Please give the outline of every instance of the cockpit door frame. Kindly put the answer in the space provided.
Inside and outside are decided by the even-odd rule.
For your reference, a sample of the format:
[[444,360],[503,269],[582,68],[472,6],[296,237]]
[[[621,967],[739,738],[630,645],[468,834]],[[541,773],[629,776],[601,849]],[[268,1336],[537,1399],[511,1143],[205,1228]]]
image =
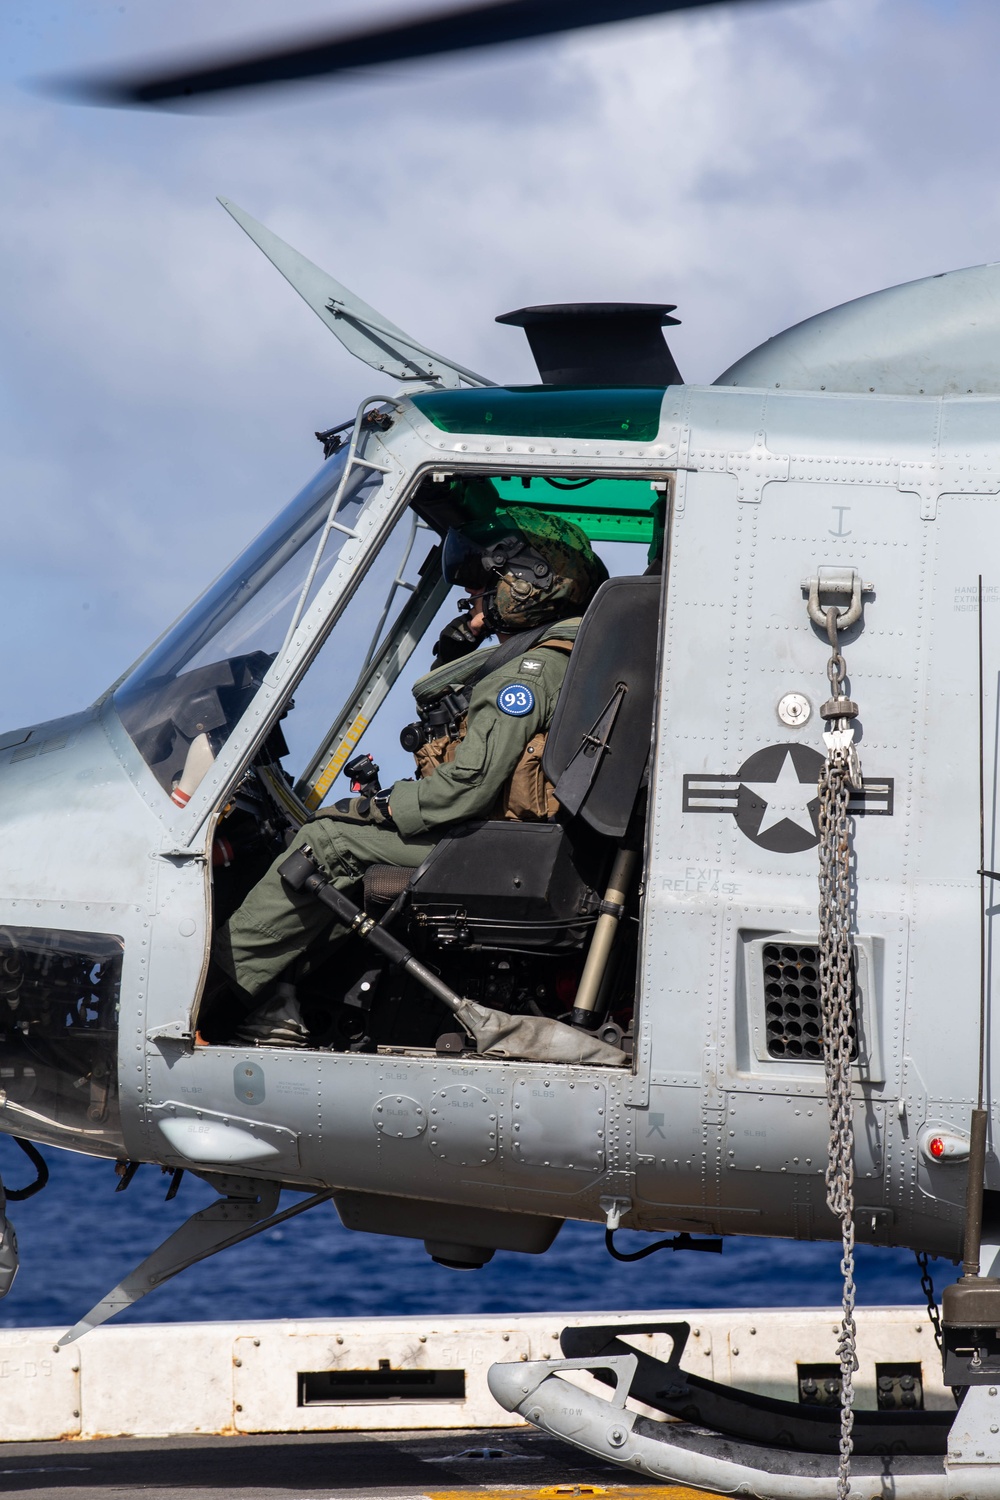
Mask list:
[[[171,825],[178,850],[207,849],[218,807],[225,801],[270,730],[284,702],[292,694],[357,588],[362,585],[368,563],[375,557],[406,504],[399,487],[408,474],[405,465],[380,440],[378,432],[372,432],[369,443],[386,477],[358,517],[356,532],[347,538],[329,575],[312,602],[304,611],[269,669],[251,705],[220,750],[214,764]],[[374,396],[363,403],[363,407],[390,399]]]

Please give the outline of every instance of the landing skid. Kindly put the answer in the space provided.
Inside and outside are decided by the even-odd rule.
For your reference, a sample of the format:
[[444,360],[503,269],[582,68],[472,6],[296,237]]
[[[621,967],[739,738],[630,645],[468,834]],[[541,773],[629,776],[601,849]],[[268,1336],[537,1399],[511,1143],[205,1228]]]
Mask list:
[[[635,1355],[638,1363],[630,1391],[631,1396],[668,1416],[712,1430],[729,1438],[814,1454],[839,1453],[840,1422],[839,1409],[815,1407],[761,1396],[691,1374],[680,1367],[690,1331],[688,1322],[566,1328],[561,1337],[562,1353],[572,1359]],[[922,1411],[906,1412],[855,1410],[854,1453],[944,1455],[955,1411]],[[621,1335],[667,1333],[672,1339],[671,1356],[666,1362],[623,1342]],[[600,1368],[594,1368],[595,1377],[608,1385],[612,1383]]]
[[[566,1360],[493,1366],[489,1373],[490,1390],[501,1405],[550,1434],[635,1473],[724,1493],[738,1493],[766,1500],[836,1500],[837,1486],[836,1422],[829,1413],[748,1393],[688,1374],[679,1367],[689,1325],[660,1323],[567,1329],[562,1336]],[[857,1412],[851,1500],[891,1494],[895,1500],[1000,1500],[1000,1394],[997,1387],[973,1386],[958,1412]],[[674,1341],[670,1361],[661,1361],[622,1342],[618,1334],[668,1332]],[[614,1390],[607,1398],[561,1379],[561,1372],[586,1371]],[[664,1414],[662,1422],[626,1408],[629,1396]]]

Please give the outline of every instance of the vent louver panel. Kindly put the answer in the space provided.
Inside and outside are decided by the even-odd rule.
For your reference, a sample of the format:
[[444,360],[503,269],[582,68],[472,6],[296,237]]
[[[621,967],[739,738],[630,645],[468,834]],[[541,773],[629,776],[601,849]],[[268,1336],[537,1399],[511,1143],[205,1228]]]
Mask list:
[[[770,943],[763,947],[764,986],[767,1050],[769,1056],[776,1059],[799,1059],[822,1060],[823,1054],[819,980],[819,954],[817,946],[808,944]],[[852,1057],[857,1058],[856,1028],[852,1026]]]

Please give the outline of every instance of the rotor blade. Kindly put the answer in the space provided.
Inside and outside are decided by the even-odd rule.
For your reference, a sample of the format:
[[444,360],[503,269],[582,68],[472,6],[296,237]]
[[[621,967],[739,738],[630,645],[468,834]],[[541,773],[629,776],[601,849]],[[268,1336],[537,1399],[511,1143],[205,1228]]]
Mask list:
[[150,105],[243,88],[308,79],[386,63],[407,61],[545,36],[596,25],[720,4],[744,4],[748,0],[494,0],[487,4],[457,10],[437,11],[414,19],[392,22],[367,29],[321,35],[284,49],[259,51],[207,62],[203,59],[171,72],[142,77],[125,75],[64,82],[61,90],[90,102],[123,105]]

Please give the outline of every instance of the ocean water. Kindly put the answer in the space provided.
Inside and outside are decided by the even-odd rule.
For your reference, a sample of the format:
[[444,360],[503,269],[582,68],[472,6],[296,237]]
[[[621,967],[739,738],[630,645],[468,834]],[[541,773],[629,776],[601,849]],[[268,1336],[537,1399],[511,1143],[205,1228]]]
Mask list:
[[[725,1240],[723,1254],[663,1252],[634,1264],[620,1264],[607,1255],[600,1226],[567,1223],[545,1256],[499,1253],[480,1271],[455,1271],[433,1264],[420,1243],[344,1230],[331,1204],[324,1205],[188,1269],[120,1317],[119,1321],[159,1322],[269,1318],[338,1317],[702,1307],[837,1305],[840,1299],[839,1245],[745,1238]],[[163,1202],[169,1179],[157,1167],[143,1165],[125,1192],[117,1192],[113,1164],[57,1150],[45,1150],[52,1174],[45,1191],[9,1209],[19,1240],[22,1267],[7,1298],[0,1303],[0,1326],[70,1326],[178,1225],[216,1196],[206,1185],[186,1175],[174,1202]],[[912,1252],[859,1247],[858,1293],[861,1304],[912,1304],[922,1302],[918,1269]],[[0,1174],[11,1187],[29,1180],[33,1170],[12,1142],[0,1137]],[[959,1273],[949,1261],[932,1263],[937,1293]],[[627,1232],[619,1237],[620,1248],[634,1250],[654,1238]],[[297,1200],[287,1193],[282,1208]]]

